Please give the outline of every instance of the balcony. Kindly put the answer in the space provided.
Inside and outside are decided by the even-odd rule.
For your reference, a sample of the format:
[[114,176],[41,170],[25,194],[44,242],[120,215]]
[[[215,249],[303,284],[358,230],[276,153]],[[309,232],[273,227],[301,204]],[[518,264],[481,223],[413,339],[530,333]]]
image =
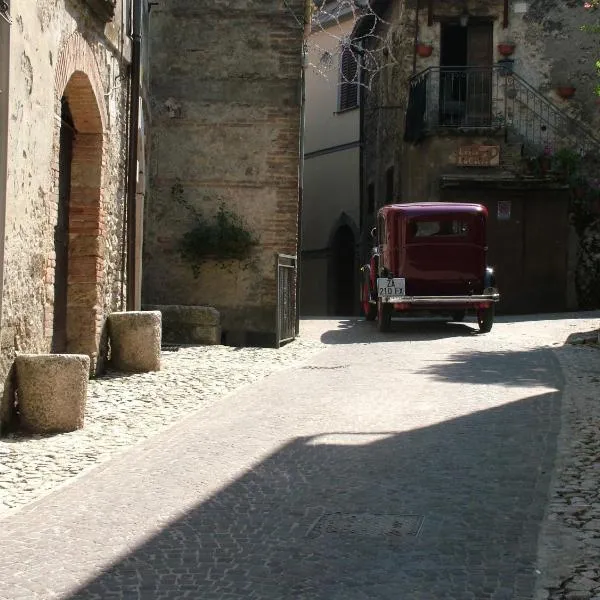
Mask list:
[[426,135],[446,132],[469,133],[485,133],[502,132],[506,138],[510,135],[523,144],[539,152],[548,146],[554,149],[568,146],[581,152],[598,151],[600,142],[595,136],[522,78],[505,67],[497,65],[488,67],[432,67],[412,77],[410,81],[409,99],[406,115],[405,141],[416,143]]
[[87,4],[93,13],[104,23],[110,22],[114,19],[116,6],[116,0],[84,0],[84,4]]

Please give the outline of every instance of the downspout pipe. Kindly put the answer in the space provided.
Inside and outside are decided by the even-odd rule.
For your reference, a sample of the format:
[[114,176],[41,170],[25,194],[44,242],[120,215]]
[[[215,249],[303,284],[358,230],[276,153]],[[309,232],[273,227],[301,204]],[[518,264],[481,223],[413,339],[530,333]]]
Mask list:
[[419,37],[419,22],[420,4],[420,0],[417,0],[416,5],[415,15],[414,32],[413,59],[412,66],[412,73],[413,77],[416,73],[417,67],[417,45]]
[[302,229],[303,203],[305,160],[304,161],[305,145],[306,98],[306,93],[307,41],[311,31],[311,3],[306,1],[305,5],[303,38],[302,43],[302,57],[300,89],[300,125],[299,148],[299,163],[298,176],[299,180],[298,195],[298,221],[297,228],[298,232],[297,253],[296,302],[296,315],[295,330],[297,336],[300,331],[300,296],[302,261],[302,246],[303,242]]
[[139,309],[136,305],[136,239],[137,225],[136,221],[137,207],[138,159],[138,146],[141,88],[140,74],[141,70],[142,4],[144,0],[133,0],[131,41],[132,39],[131,78],[131,86],[129,114],[128,164],[127,169],[128,174],[127,185],[127,272],[126,305],[128,311]]
[[5,0],[0,3],[0,323],[2,312],[2,303],[4,284],[4,255],[5,233],[6,205],[7,179],[8,149],[9,96],[10,45],[11,22],[10,15],[10,0]]

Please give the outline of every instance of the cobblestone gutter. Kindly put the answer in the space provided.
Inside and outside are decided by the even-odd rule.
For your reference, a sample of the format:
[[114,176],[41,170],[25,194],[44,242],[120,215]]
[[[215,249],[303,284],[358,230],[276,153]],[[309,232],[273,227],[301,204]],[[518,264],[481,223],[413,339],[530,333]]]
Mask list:
[[322,349],[323,345],[316,341],[298,339],[278,350],[259,348],[235,348],[223,346],[184,347],[176,351],[163,352],[161,372],[133,375],[111,374],[90,382],[89,386],[84,429],[72,433],[49,436],[24,436],[13,434],[0,440],[0,514],[37,499],[90,468],[106,460],[118,452],[149,437],[190,413],[208,406],[232,391],[306,359]]
[[600,350],[597,345],[568,345],[554,349],[566,380],[557,463],[546,518],[540,538],[539,574],[537,600],[600,600]]

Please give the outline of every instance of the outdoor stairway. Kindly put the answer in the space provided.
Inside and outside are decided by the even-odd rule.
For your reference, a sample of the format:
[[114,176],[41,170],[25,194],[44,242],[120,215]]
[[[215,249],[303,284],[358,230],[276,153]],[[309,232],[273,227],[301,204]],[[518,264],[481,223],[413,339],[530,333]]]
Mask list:
[[497,65],[491,68],[469,67],[430,67],[411,78],[407,121],[412,118],[411,130],[420,134],[454,130],[484,135],[503,135],[504,139],[502,163],[505,168],[513,168],[523,156],[539,156],[545,153],[551,154],[563,148],[570,148],[581,154],[600,154],[600,141],[578,121],[569,115],[520,76],[503,66]]

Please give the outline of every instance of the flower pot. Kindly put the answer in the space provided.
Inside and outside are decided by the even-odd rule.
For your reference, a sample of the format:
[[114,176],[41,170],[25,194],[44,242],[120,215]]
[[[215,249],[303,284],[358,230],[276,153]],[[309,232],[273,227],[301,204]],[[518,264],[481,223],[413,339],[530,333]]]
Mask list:
[[515,48],[515,44],[511,42],[502,42],[497,45],[498,52],[505,57],[513,54]]
[[426,58],[431,56],[433,50],[433,46],[431,44],[421,43],[417,43],[416,49],[417,55],[421,57]]
[[569,85],[560,85],[562,86],[557,86],[556,91],[558,95],[562,98],[566,99],[571,98],[574,94],[576,90],[577,89],[573,86]]

